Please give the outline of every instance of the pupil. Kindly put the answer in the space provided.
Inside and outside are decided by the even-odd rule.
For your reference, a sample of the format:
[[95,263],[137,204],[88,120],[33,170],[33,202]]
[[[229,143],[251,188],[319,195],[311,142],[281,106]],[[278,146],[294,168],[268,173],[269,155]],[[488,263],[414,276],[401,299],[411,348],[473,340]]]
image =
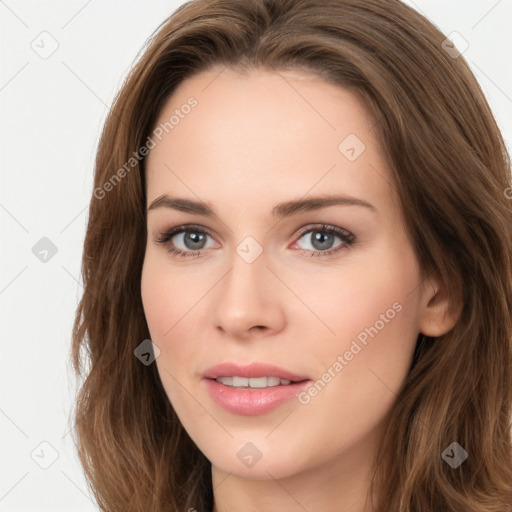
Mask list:
[[[320,232],[315,232],[314,234],[313,241],[313,245],[315,248],[322,249],[327,249],[331,247],[332,245],[333,239],[333,235],[331,234],[327,234]],[[326,245],[326,241],[328,242]]]
[[[204,236],[205,235],[192,232],[189,232],[185,238],[185,242],[187,246],[191,249],[198,249],[202,248],[201,243],[202,242],[204,242]],[[194,244],[199,244],[199,247],[198,247]],[[191,246],[190,248],[190,244],[187,242],[191,242]]]

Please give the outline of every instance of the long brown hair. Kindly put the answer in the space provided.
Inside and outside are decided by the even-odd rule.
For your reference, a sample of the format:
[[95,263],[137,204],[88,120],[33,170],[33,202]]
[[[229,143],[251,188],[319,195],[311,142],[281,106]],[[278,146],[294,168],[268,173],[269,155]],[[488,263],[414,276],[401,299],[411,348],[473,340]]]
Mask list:
[[[509,512],[512,502],[512,222],[510,156],[483,93],[463,57],[446,50],[445,35],[416,11],[397,0],[193,0],[182,5],[156,29],[122,86],[104,126],[97,153],[82,264],[84,292],[77,310],[73,331],[72,362],[78,377],[85,377],[78,394],[75,415],[75,443],[90,486],[103,512],[211,511],[212,501],[211,465],[187,435],[164,392],[155,364],[145,366],[133,352],[150,335],[142,307],[140,284],[147,235],[144,158],[137,152],[146,145],[164,103],[184,79],[215,66],[241,69],[304,70],[358,94],[375,119],[375,128],[390,166],[409,234],[424,275],[437,275],[449,290],[453,311],[460,310],[457,324],[438,339],[419,336],[410,372],[389,415],[388,428],[375,460],[379,510],[398,512],[440,511]],[[468,452],[468,458],[456,469],[447,464],[440,454],[455,441]]]

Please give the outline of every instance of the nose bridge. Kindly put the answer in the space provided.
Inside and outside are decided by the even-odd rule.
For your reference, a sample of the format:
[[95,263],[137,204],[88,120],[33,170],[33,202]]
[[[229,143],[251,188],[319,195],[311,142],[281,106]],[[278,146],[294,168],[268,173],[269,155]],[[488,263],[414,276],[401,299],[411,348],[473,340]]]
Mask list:
[[[245,294],[251,291],[253,295],[258,293],[258,282],[261,286],[265,281],[265,275],[270,271],[265,267],[268,263],[268,251],[264,249],[263,233],[259,235],[257,240],[253,235],[247,235],[248,229],[242,230],[240,227],[235,230],[234,240],[241,240],[233,247],[233,251],[230,257],[231,270],[227,276],[228,293],[234,293],[237,295],[241,292]],[[246,289],[252,286],[252,290]]]
[[254,305],[262,301],[264,294],[264,288],[270,273],[267,267],[267,257],[262,248],[260,249],[259,254],[255,253],[256,247],[250,243],[243,241],[236,247],[231,259],[231,269],[226,277],[224,285],[223,296],[234,301],[231,307],[238,303],[240,307],[251,304]]

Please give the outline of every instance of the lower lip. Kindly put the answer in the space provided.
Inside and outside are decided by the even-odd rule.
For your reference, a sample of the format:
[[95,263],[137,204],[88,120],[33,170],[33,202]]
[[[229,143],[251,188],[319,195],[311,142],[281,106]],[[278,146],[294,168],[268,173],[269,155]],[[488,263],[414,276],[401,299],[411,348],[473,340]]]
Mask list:
[[264,388],[251,388],[247,389],[228,386],[222,384],[213,379],[204,379],[210,397],[221,407],[231,413],[248,416],[262,414],[267,412],[275,408],[294,397],[298,394],[303,391],[310,381],[308,380],[300,382]]

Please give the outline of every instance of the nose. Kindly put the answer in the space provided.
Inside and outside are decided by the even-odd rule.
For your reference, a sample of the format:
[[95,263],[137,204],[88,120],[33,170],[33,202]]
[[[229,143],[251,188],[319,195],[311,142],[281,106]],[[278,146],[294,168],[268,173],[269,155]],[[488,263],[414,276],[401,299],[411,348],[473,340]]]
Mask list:
[[285,300],[282,284],[267,266],[268,262],[264,252],[256,260],[249,263],[235,252],[232,262],[232,268],[222,279],[217,288],[217,294],[214,299],[213,318],[215,328],[235,339],[245,339],[257,336],[267,336],[283,329],[285,318],[283,299]]

